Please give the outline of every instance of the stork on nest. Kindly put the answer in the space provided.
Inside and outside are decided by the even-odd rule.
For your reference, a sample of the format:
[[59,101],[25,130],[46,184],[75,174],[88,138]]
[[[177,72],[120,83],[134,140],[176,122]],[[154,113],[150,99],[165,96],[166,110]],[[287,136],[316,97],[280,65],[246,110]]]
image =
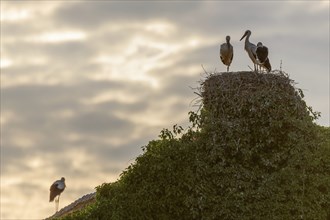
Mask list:
[[49,202],[53,202],[55,198],[55,212],[58,212],[59,204],[60,195],[64,190],[66,186],[65,183],[65,178],[63,177],[59,180],[57,180],[51,185],[50,190],[50,197]]
[[259,64],[260,68],[265,68],[269,73],[271,70],[271,65],[269,61],[268,54],[268,48],[265,46],[260,42],[258,42],[257,47],[256,53],[257,57],[257,60]]
[[250,58],[254,65],[254,71],[257,71],[257,65],[258,65],[256,52],[257,48],[257,46],[249,41],[250,35],[251,37],[251,32],[250,30],[246,30],[244,34],[241,38],[240,41],[245,38],[245,44],[244,48],[248,54],[249,58]]
[[229,67],[233,59],[233,47],[230,43],[230,36],[226,36],[226,43],[221,44],[220,47],[220,58],[223,64],[227,66],[227,72],[229,71]]

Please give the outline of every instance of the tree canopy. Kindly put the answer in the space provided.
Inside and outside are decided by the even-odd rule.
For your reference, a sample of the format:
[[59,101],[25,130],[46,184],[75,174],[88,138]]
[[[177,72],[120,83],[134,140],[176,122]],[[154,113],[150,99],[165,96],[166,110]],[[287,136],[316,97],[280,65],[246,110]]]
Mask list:
[[160,139],[150,141],[143,149],[143,154],[121,174],[119,181],[111,183],[105,183],[97,187],[97,195],[96,202],[85,209],[67,216],[62,219],[266,219],[330,219],[330,213],[330,130],[316,125],[313,121],[319,116],[303,100],[303,92],[295,87],[294,83],[284,72],[274,72],[267,74],[251,72],[210,74],[201,84],[199,92],[203,104],[198,112],[189,112],[190,127],[184,129],[176,124],[172,130],[164,129],[160,134]]

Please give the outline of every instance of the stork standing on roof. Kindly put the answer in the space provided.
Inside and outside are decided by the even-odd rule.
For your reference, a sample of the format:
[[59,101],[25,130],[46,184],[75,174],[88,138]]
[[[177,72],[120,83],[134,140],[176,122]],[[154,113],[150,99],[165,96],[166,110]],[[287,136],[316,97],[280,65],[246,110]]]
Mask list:
[[66,186],[65,183],[65,178],[63,177],[59,180],[57,180],[51,185],[50,190],[50,197],[49,202],[53,202],[55,198],[55,209],[56,213],[58,211],[59,203],[60,194],[63,192]]
[[249,37],[251,36],[251,32],[250,30],[246,30],[243,36],[241,37],[240,42],[245,36],[245,47],[244,47],[250,58],[254,64],[254,68],[255,72],[257,70],[257,66],[258,64],[256,54],[257,46],[249,41]]
[[233,47],[230,43],[230,36],[226,36],[226,43],[221,44],[220,49],[220,58],[223,64],[227,66],[227,72],[229,71],[229,67],[233,59]]
[[256,51],[257,59],[259,65],[267,70],[267,72],[269,72],[271,71],[271,67],[268,56],[268,48],[265,46],[260,42],[258,42]]

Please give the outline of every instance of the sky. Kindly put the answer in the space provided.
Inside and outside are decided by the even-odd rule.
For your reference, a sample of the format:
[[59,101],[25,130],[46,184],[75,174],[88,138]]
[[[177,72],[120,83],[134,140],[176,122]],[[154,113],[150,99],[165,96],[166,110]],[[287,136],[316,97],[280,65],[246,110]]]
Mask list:
[[115,1],[27,1],[1,1],[1,6],[1,219],[40,219],[53,215],[55,205],[48,202],[50,185],[56,180],[65,177],[67,186],[61,197],[60,207],[64,207],[85,194],[95,191],[95,187],[105,182],[115,182],[119,177],[120,173],[142,153],[141,147],[156,139],[163,128],[170,129],[176,124],[188,127],[188,111],[197,111],[195,89],[205,77],[204,69],[209,73],[227,71],[219,58],[219,45],[225,42],[225,36],[230,34],[235,56],[229,71],[247,71],[252,64],[244,50],[244,41],[238,41],[247,29],[253,31],[249,41],[256,43],[260,41],[269,48],[269,58],[274,70],[282,68],[297,83],[296,87],[303,90],[307,104],[322,115],[315,123],[329,127],[329,1]]

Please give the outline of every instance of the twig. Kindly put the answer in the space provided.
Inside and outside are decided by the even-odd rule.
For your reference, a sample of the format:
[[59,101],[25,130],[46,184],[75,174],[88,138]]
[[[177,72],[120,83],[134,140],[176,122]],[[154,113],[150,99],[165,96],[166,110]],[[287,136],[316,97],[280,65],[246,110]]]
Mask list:
[[203,96],[199,93],[195,92],[193,93],[197,95],[200,97],[201,97]]
[[205,69],[202,63],[201,66],[203,70],[204,70],[205,74],[209,74],[208,73]]

